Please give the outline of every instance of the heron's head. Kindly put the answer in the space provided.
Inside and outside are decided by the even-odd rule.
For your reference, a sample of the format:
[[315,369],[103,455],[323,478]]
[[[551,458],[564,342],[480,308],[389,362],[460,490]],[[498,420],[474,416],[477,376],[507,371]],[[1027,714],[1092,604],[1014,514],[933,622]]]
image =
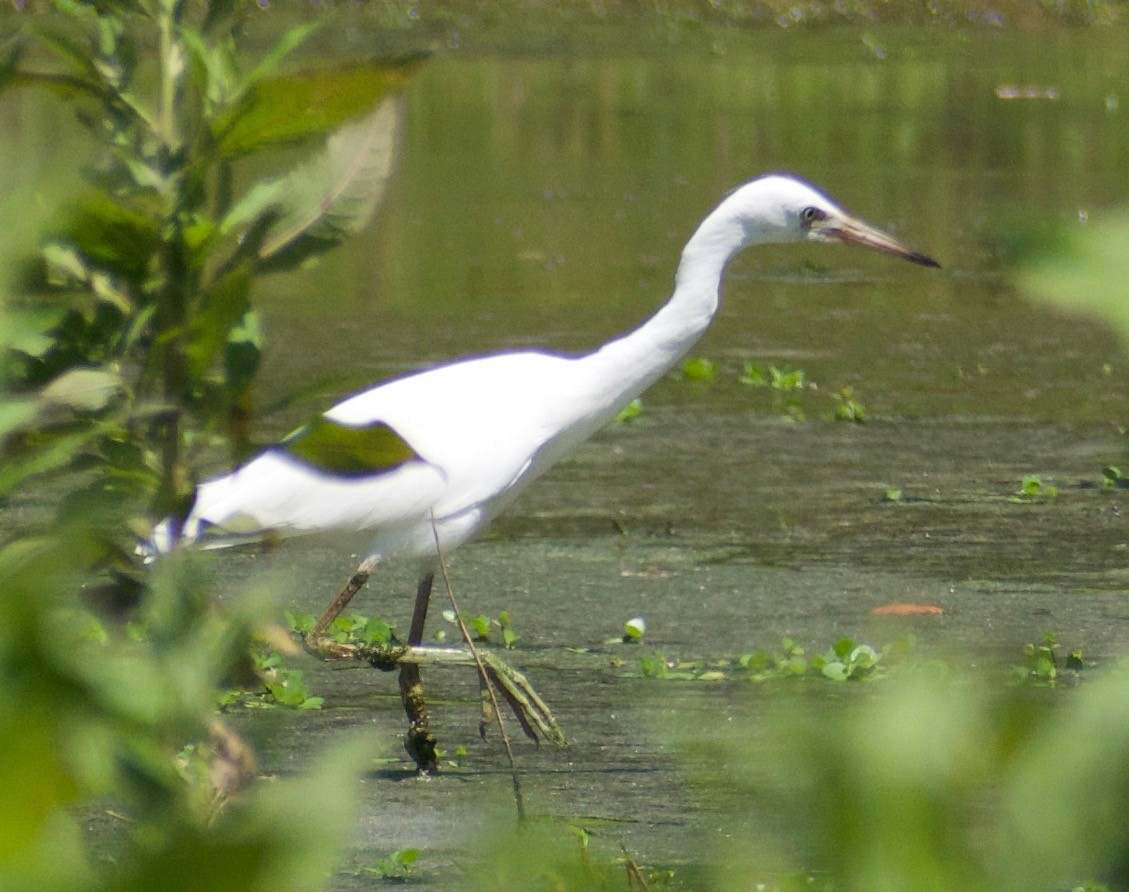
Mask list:
[[790,175],[772,174],[747,183],[732,193],[726,203],[735,203],[746,232],[747,244],[798,241],[836,242],[863,247],[902,258],[925,266],[939,267],[939,263],[905,244],[891,235],[845,212],[826,196],[810,185]]

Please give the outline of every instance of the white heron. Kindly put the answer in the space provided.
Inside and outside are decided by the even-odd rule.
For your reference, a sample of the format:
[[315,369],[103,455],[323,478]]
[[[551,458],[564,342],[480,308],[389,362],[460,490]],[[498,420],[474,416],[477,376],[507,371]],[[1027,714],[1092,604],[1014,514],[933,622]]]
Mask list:
[[[568,356],[539,351],[507,352],[462,360],[383,383],[350,397],[248,463],[200,486],[194,506],[177,537],[166,521],[153,535],[157,550],[167,550],[177,541],[238,541],[267,535],[284,536],[329,530],[370,532],[372,546],[353,577],[316,624],[307,641],[325,655],[352,655],[328,641],[325,632],[378,565],[396,557],[418,558],[423,564],[408,645],[421,643],[436,555],[436,533],[443,553],[450,552],[484,527],[526,487],[575,446],[612,421],[620,410],[670,370],[704,333],[718,309],[722,277],[729,259],[746,246],[771,243],[837,242],[869,248],[933,268],[939,264],[882,231],[848,214],[815,188],[790,175],[771,174],[746,183],[730,193],[700,225],[681,253],[673,295],[657,313],[632,331],[585,355]],[[401,686],[411,722],[407,747],[422,769],[434,767],[434,743],[426,729],[426,716],[409,704],[410,689],[420,692],[417,666],[402,665]]]

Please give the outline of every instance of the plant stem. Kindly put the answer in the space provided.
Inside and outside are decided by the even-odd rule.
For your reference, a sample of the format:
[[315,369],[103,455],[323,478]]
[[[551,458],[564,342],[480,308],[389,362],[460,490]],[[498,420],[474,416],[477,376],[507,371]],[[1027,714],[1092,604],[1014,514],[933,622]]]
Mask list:
[[438,561],[450,602],[460,630],[474,659],[482,683],[488,693],[493,709],[493,714],[498,726],[503,745],[509,763],[519,826],[526,824],[526,816],[523,793],[519,774],[494,687],[468,629],[463,621],[450,580],[446,562],[440,546],[439,536],[434,516],[432,512],[431,523]]
[[185,332],[188,318],[189,268],[181,215],[185,202],[182,162],[178,159],[181,139],[179,123],[181,84],[184,74],[184,48],[176,35],[181,0],[160,0],[157,10],[159,37],[159,140],[157,156],[163,178],[165,209],[159,258],[161,281],[154,336],[161,352],[162,393],[167,405],[160,428],[161,476],[155,508],[157,516],[171,516],[177,522],[185,517],[190,507],[182,496],[187,488],[187,474],[182,465],[183,415],[190,398],[190,378],[185,347]]

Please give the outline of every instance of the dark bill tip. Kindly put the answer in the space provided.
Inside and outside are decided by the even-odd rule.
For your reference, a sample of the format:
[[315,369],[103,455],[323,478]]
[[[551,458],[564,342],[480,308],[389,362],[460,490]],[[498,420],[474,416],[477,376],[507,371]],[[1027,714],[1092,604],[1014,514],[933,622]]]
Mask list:
[[917,264],[928,267],[940,269],[942,266],[938,261],[928,256],[918,252],[911,252],[905,255],[905,259]]

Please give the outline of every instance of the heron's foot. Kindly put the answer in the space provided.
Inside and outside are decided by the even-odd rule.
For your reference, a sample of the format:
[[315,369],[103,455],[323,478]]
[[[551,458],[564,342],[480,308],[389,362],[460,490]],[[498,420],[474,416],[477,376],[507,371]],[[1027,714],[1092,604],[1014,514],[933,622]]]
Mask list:
[[[479,657],[492,683],[510,708],[526,736],[537,745],[542,738],[563,747],[567,743],[550,709],[523,674],[489,650],[478,650]],[[495,718],[493,712],[493,701],[483,685],[482,696],[482,716],[480,724],[480,734],[485,738],[487,730]]]
[[[468,649],[387,644],[342,643],[326,636],[315,638],[312,634],[305,639],[306,649],[317,656],[329,659],[349,659],[367,663],[385,671],[430,665],[456,665],[477,667],[474,657]],[[564,747],[565,739],[551,710],[524,675],[490,650],[479,649],[478,654],[489,678],[518,721],[527,737],[538,744],[542,738]],[[480,731],[483,735],[494,718],[492,701],[483,689],[483,713]],[[402,675],[402,693],[411,726],[414,719],[407,691]],[[424,771],[430,770],[415,756],[411,728],[407,748]],[[419,751],[425,755],[428,751],[421,735],[417,735],[420,741]],[[419,703],[423,702],[421,688]]]

